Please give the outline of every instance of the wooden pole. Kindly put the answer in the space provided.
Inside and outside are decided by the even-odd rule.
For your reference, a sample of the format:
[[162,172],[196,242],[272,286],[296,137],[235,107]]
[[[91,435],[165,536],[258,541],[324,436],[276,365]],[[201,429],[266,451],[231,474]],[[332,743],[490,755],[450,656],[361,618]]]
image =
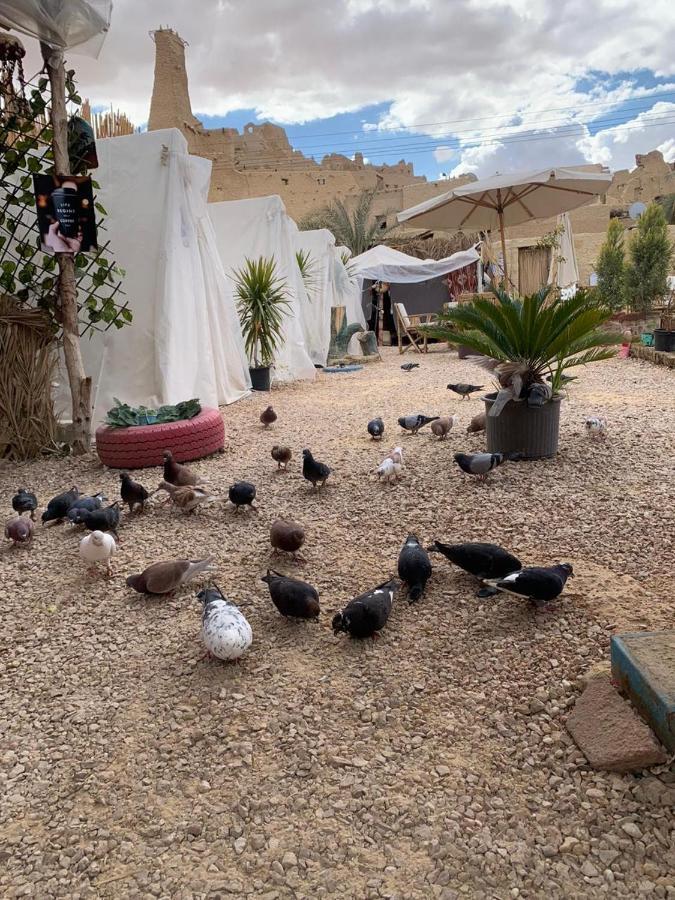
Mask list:
[[[80,346],[76,281],[75,276],[74,255],[70,253],[57,253],[57,259],[59,271],[58,288],[58,299],[61,321],[65,362],[68,375],[72,404],[72,438],[71,445],[74,453],[81,454],[88,452],[90,448],[91,416],[91,379],[86,376]],[[65,75],[63,52],[41,42],[41,50],[49,78],[51,91],[51,123],[53,135],[54,174],[61,176],[70,174],[69,169]]]
[[501,190],[497,189],[498,209],[498,215],[500,232],[503,261],[503,289],[507,291],[507,281],[508,281],[506,252],[505,233],[503,213],[503,209],[501,203]]

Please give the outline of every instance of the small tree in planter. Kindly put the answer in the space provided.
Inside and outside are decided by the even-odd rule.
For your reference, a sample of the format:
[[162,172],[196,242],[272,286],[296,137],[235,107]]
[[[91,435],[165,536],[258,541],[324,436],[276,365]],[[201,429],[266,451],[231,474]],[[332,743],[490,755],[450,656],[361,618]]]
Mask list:
[[597,294],[602,303],[614,312],[618,312],[624,308],[627,296],[626,287],[626,272],[624,238],[624,228],[616,217],[609,222],[605,241],[602,246],[595,267],[598,279]]
[[667,277],[675,248],[669,239],[666,220],[662,207],[656,203],[651,203],[640,217],[634,234],[628,245],[629,261],[627,272],[628,297],[630,305],[636,310],[647,311],[668,293]]
[[252,385],[255,390],[270,390],[270,368],[283,337],[282,330],[284,315],[290,308],[285,280],[277,276],[276,263],[273,257],[261,257],[256,260],[246,259],[243,267],[233,273],[236,300],[246,351],[249,357]]
[[563,299],[547,287],[530,296],[515,300],[502,290],[495,291],[495,301],[480,298],[439,314],[440,325],[429,328],[430,333],[452,344],[463,344],[483,356],[482,365],[494,374],[500,390],[485,398],[487,413],[487,449],[491,452],[520,452],[525,459],[554,456],[558,445],[560,402],[560,390],[565,369],[608,358],[615,354],[613,347],[621,342],[621,336],[600,330],[600,326],[610,318],[611,310],[599,305],[590,293],[582,289],[569,299]]

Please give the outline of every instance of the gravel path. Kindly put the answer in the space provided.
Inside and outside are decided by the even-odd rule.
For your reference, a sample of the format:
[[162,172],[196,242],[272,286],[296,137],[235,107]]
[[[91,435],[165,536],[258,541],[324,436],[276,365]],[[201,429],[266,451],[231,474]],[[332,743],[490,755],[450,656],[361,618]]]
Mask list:
[[[78,538],[65,527],[38,529],[34,548],[0,551],[0,598],[2,609],[0,716],[0,893],[1,897],[356,898],[675,897],[672,811],[662,806],[658,786],[675,780],[673,771],[643,779],[592,772],[567,735],[563,724],[585,670],[606,659],[611,631],[668,625],[675,619],[672,579],[675,564],[675,373],[634,360],[600,363],[583,371],[564,405],[560,455],[555,461],[504,465],[485,487],[463,478],[452,461],[453,451],[481,449],[484,439],[463,430],[481,403],[458,401],[444,388],[447,381],[476,381],[476,367],[446,352],[431,352],[411,374],[402,373],[398,353],[389,350],[382,364],[273,391],[279,421],[266,433],[257,420],[265,402],[256,397],[225,409],[227,453],[194,464],[221,497],[234,478],[256,482],[261,513],[235,515],[218,502],[198,518],[177,517],[158,507],[123,523],[114,579],[88,581],[77,555]],[[399,597],[387,626],[374,644],[333,637],[329,619],[349,598],[393,574],[398,551],[409,529],[423,540],[495,540],[533,564],[572,561],[577,575],[553,610],[537,615],[513,598],[476,599],[474,583],[438,556],[426,596],[413,607]],[[215,555],[219,585],[240,605],[254,628],[254,647],[237,666],[201,659],[198,603],[191,592],[174,600],[139,599],[124,586],[124,576],[160,558]],[[305,566],[277,565],[312,582],[322,595],[321,623],[293,623],[279,617],[260,578],[269,563],[268,525],[281,513],[306,525]],[[73,483],[117,497],[118,477],[91,457],[0,467],[0,492],[5,508],[19,483],[36,490],[42,502]],[[424,430],[416,437],[400,436],[396,417],[415,411],[460,414],[461,424],[441,443]],[[370,482],[366,473],[398,442],[406,448],[406,479],[392,488]],[[299,474],[303,446],[336,469],[324,492],[315,496]],[[583,432],[584,417],[592,413],[608,418],[608,440],[594,445]],[[288,474],[277,474],[269,454],[272,443],[289,443],[295,451]],[[382,447],[368,440],[365,422],[380,413],[387,425]],[[136,473],[150,487],[159,482],[160,469]]]

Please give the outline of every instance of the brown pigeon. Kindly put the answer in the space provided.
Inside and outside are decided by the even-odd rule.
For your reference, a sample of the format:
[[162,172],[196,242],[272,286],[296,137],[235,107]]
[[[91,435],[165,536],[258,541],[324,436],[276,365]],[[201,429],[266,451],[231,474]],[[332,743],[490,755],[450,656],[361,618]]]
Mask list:
[[163,453],[164,461],[164,480],[169,483],[178,486],[193,486],[203,482],[202,480],[186,466],[176,462],[171,451],[168,450]]
[[270,404],[260,415],[260,421],[266,429],[268,427],[277,420],[277,415]]
[[200,560],[190,560],[182,559],[155,563],[146,568],[142,573],[129,576],[126,580],[127,586],[132,588],[139,593],[158,594],[169,594],[191,579],[201,574],[213,571],[212,563],[213,557]]
[[215,499],[205,490],[196,486],[188,486],[178,487],[163,480],[158,486],[157,491],[164,491],[168,493],[172,508],[177,508],[188,514],[194,513],[201,504],[211,501]]
[[150,495],[144,486],[133,480],[128,472],[124,471],[119,475],[121,483],[120,492],[123,501],[128,504],[130,513],[134,513],[134,507],[139,506],[140,512],[144,512],[145,504]]
[[293,554],[297,558],[297,552],[303,544],[305,540],[305,532],[302,526],[292,521],[280,519],[276,519],[273,523],[270,529],[270,541],[275,552],[281,551]]
[[13,541],[14,546],[21,544],[26,544],[30,545],[32,543],[34,527],[33,521],[29,518],[19,517],[8,520],[5,526],[4,534],[6,539]]
[[474,433],[484,431],[486,427],[486,413],[483,411],[472,418],[471,421],[467,427],[467,433]]
[[292,456],[292,452],[289,447],[276,445],[272,447],[271,453],[272,457],[278,464],[278,470],[281,470],[283,465],[283,470],[286,470],[289,462]]
[[456,422],[456,416],[450,416],[448,417],[442,417],[431,423],[431,429],[434,435],[438,436],[440,440],[445,440],[449,432]]

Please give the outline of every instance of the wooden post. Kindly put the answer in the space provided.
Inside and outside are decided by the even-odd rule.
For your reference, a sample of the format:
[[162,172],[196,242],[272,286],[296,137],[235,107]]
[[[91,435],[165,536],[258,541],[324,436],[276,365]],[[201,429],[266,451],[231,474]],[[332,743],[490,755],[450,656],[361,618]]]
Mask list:
[[[82,454],[90,450],[91,425],[91,379],[86,376],[80,348],[77,295],[73,253],[57,253],[57,259],[59,271],[58,288],[58,297],[63,339],[63,347],[72,403],[72,448],[74,453]],[[68,145],[64,53],[41,42],[41,52],[46,65],[51,91],[51,123],[53,134],[54,173],[61,176],[70,174]]]

